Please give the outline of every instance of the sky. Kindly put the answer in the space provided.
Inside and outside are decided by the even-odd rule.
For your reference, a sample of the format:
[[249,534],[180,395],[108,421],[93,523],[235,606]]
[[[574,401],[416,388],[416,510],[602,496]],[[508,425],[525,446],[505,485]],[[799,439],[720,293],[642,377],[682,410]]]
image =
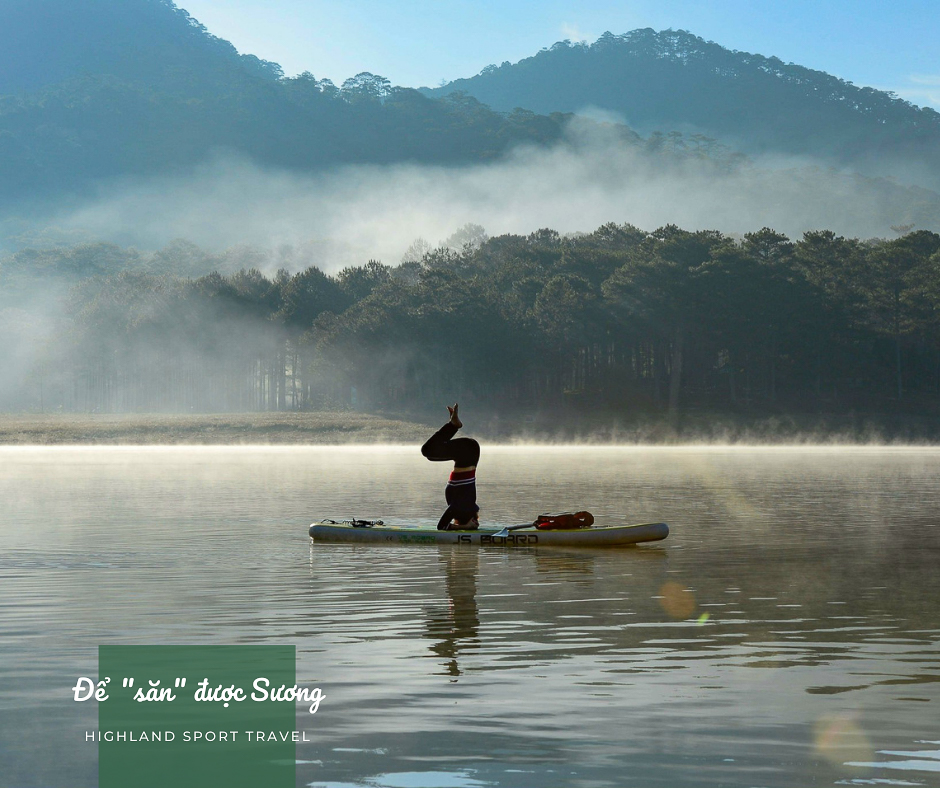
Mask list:
[[595,41],[605,30],[617,34],[639,28],[684,29],[731,49],[753,52],[823,71],[863,86],[893,91],[916,104],[940,108],[940,6],[936,0],[640,0],[286,0],[177,0],[177,4],[208,27],[210,32],[233,43],[241,51],[280,63],[289,76],[306,70],[339,83],[362,70],[382,75],[401,87],[435,86],[456,78],[473,76],[489,63],[516,62],[562,39]]

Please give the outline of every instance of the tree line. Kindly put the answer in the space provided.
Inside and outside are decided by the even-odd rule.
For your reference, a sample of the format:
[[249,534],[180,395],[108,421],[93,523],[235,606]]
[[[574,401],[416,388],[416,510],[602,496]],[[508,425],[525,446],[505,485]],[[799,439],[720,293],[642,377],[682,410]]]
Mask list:
[[921,409],[940,405],[940,234],[899,227],[896,239],[861,240],[813,230],[796,241],[767,228],[735,238],[716,231],[687,231],[670,224],[649,233],[628,224],[607,224],[590,233],[564,236],[552,230],[487,238],[480,228],[469,228],[447,247],[415,243],[400,265],[390,266],[375,260],[328,275],[315,266],[267,275],[255,268],[193,276],[160,272],[117,257],[111,246],[111,271],[89,267],[93,253],[62,258],[84,260],[89,275],[72,274],[62,307],[37,316],[36,283],[52,294],[48,272],[31,281],[9,256],[0,262],[0,317],[6,406],[100,412],[297,410],[342,407],[408,409],[460,396],[494,407],[639,409],[676,415],[686,409],[810,411]]

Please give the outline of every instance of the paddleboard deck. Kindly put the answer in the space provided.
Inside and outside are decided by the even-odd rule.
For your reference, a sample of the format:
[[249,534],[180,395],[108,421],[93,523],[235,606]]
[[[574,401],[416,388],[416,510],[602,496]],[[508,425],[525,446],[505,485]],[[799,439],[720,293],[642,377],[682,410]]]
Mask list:
[[503,536],[495,535],[502,529],[496,528],[462,531],[440,531],[435,528],[399,526],[383,526],[355,527],[348,523],[316,522],[309,527],[310,537],[316,542],[431,544],[512,547],[560,546],[609,547],[623,546],[665,539],[670,531],[666,523],[652,523],[616,526],[606,526],[567,530],[538,530],[534,528],[514,530]]

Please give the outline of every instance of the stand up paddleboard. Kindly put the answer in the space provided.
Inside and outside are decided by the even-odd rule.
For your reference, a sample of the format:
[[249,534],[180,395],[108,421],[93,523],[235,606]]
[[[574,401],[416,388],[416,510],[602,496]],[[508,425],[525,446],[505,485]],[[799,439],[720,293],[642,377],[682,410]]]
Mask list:
[[585,547],[615,547],[662,540],[669,536],[668,524],[662,523],[593,527],[565,530],[538,530],[533,526],[515,527],[511,529],[483,528],[465,531],[440,531],[432,527],[369,525],[359,525],[364,521],[336,522],[328,520],[311,524],[309,531],[310,537],[316,542],[324,542],[428,544],[524,547],[546,546]]

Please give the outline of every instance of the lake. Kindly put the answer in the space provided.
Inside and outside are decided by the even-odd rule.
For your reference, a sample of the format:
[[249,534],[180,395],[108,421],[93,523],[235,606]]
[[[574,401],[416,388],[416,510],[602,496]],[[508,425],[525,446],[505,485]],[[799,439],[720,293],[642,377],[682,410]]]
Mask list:
[[83,735],[98,726],[95,703],[72,703],[70,688],[78,675],[96,675],[98,644],[291,644],[297,646],[297,678],[326,695],[315,717],[297,716],[311,741],[297,746],[297,786],[397,788],[894,785],[940,786],[940,450],[887,448],[597,448],[484,446],[477,487],[483,523],[519,524],[544,511],[587,508],[600,523],[666,521],[672,530],[666,542],[614,550],[532,549],[311,544],[306,527],[318,518],[380,517],[388,523],[435,523],[442,509],[447,465],[424,462],[416,447],[0,448],[0,786],[90,788],[97,785],[97,750]]

